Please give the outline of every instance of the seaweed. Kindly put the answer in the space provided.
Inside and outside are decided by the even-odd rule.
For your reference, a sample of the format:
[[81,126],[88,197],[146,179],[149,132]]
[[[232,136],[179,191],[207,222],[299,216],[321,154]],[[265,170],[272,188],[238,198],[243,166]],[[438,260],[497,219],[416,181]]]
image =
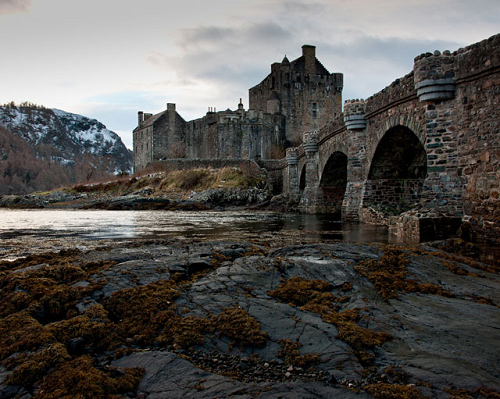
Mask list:
[[320,305],[325,301],[329,302],[334,299],[334,295],[325,291],[331,291],[332,287],[331,284],[323,280],[310,280],[296,276],[284,281],[274,290],[268,292],[269,295],[280,300],[285,303],[289,303],[299,307],[308,304],[312,305],[313,300],[315,304]]
[[124,289],[113,293],[112,296],[103,303],[104,308],[108,311],[110,320],[116,323],[128,337],[133,338],[136,343],[140,345],[151,345],[164,327],[170,323],[177,321],[178,317],[174,301],[180,294],[174,281],[170,280],[161,280],[147,285],[129,289]]
[[35,351],[44,346],[55,342],[55,337],[43,326],[39,322],[26,312],[20,312],[9,316],[0,320],[0,359],[5,359],[15,353],[25,351]]
[[366,278],[372,283],[379,294],[386,300],[397,298],[400,292],[415,292],[438,295],[446,297],[452,297],[452,294],[436,284],[421,284],[415,280],[407,278],[407,266],[409,262],[408,254],[399,248],[388,245],[384,247],[384,251],[379,260],[370,259],[361,261],[358,265],[354,267],[358,274]]
[[363,389],[365,390],[376,399],[423,399],[425,398],[421,392],[418,389],[411,386],[405,385],[395,384],[379,383],[377,384],[369,384],[364,386]]
[[233,340],[233,342],[239,344],[242,350],[244,346],[252,346],[258,348],[264,347],[268,338],[268,333],[260,330],[260,323],[243,309],[236,307],[231,308],[224,308],[221,313],[215,316],[212,316],[211,320],[213,328],[229,338]]
[[145,370],[141,368],[121,369],[115,369],[109,368],[106,372],[95,367],[90,356],[85,355],[68,362],[62,364],[52,373],[46,377],[37,395],[37,399],[51,399],[55,398],[64,399],[106,399],[118,394],[125,394],[131,392],[136,392]]
[[323,321],[336,325],[338,329],[338,333],[337,337],[350,345],[358,359],[362,365],[368,365],[374,360],[374,356],[365,351],[376,346],[380,346],[393,337],[384,332],[378,332],[360,327],[356,323],[359,317],[359,313],[357,309],[349,309],[339,313],[338,310],[338,303],[344,303],[346,297],[337,297],[332,292],[324,292],[332,289],[331,284],[323,280],[308,280],[301,277],[293,277],[286,281],[282,281],[276,289],[268,292],[269,295],[282,301],[296,306],[300,306],[301,310],[313,312],[321,315]]
[[6,380],[7,384],[22,386],[29,390],[36,382],[42,379],[49,370],[71,359],[64,345],[57,342],[46,347],[35,353],[30,354],[26,357],[22,355],[9,359],[3,363],[9,369],[13,369],[13,371]]
[[181,317],[177,315],[170,319],[168,324],[164,326],[162,333],[158,338],[158,343],[162,345],[173,344],[174,349],[185,348],[185,349],[190,348],[196,345],[203,345],[205,341],[204,337],[204,333],[212,331],[211,323],[209,319],[192,316]]
[[277,341],[281,345],[281,350],[278,351],[277,356],[285,358],[285,364],[291,365],[304,368],[310,365],[319,363],[321,359],[319,355],[314,353],[302,355],[300,353],[300,347],[303,345],[299,342],[295,342],[288,339],[281,339]]

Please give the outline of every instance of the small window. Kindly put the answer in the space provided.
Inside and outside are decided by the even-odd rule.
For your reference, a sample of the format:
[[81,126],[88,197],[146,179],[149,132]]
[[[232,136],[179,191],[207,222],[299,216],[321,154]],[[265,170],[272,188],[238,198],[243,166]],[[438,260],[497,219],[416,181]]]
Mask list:
[[317,103],[313,103],[312,106],[312,117],[315,118],[317,117]]

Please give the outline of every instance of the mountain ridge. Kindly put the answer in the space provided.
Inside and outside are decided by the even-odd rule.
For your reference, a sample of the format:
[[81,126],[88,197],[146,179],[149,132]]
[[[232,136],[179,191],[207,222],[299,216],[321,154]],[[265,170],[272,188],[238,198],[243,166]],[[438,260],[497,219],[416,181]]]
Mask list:
[[[17,104],[12,103],[0,106],[0,123],[2,139],[0,143],[0,194],[27,193],[31,191],[53,189],[59,186],[110,177],[119,174],[128,174],[132,172],[133,162],[132,152],[126,148],[119,136],[97,120],[58,109],[52,109],[29,103]],[[30,150],[18,140],[14,140],[8,133],[22,139],[26,143]],[[59,174],[61,179],[53,179],[46,173]],[[51,184],[42,183],[43,180],[50,180]],[[33,181],[33,177],[39,180],[37,184]]]

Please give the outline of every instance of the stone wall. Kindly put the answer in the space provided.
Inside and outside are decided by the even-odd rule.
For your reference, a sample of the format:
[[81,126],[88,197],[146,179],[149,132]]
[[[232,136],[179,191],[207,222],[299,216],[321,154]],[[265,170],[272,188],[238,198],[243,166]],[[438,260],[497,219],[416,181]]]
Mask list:
[[363,197],[363,207],[373,207],[384,210],[390,213],[391,211],[400,213],[418,204],[422,193],[422,188],[424,183],[422,179],[379,179],[375,180],[367,180]]
[[[343,126],[338,118],[319,131],[317,151],[306,151],[306,186],[301,199],[305,211],[318,211],[328,199],[318,182],[331,155],[337,150],[348,155],[347,185],[342,208],[344,220],[363,220],[380,222],[388,217],[369,211],[368,207],[383,205],[403,209],[405,205],[413,205],[422,210],[432,210],[433,216],[412,215],[393,221],[397,229],[407,235],[411,229],[417,229],[416,235],[439,237],[440,219],[448,235],[457,227],[456,221],[462,218],[469,220],[476,233],[481,237],[500,241],[500,131],[500,35],[452,53],[448,51],[423,54],[415,58],[414,70],[367,100],[350,100],[344,105]],[[386,158],[386,164],[379,162],[374,172],[374,164],[377,160],[377,152]],[[406,164],[408,168],[398,170],[393,167]],[[420,145],[422,150],[411,152]],[[408,162],[408,156],[414,157],[413,161]],[[391,179],[391,174],[401,175]]]
[[454,55],[456,68],[456,111],[457,117],[458,175],[464,187],[463,195],[464,213],[477,234],[490,240],[500,241],[500,34],[489,39],[457,51]]
[[134,171],[143,170],[153,159],[152,154],[153,132],[152,134],[153,128],[149,126],[149,128],[142,129],[133,132],[134,159]]

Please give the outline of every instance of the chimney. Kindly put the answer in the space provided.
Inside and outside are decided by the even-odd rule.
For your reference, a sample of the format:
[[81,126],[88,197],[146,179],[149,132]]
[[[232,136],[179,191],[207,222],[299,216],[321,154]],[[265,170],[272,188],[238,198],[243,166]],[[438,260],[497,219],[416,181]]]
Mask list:
[[302,48],[302,54],[305,60],[305,65],[306,73],[313,74],[317,73],[316,72],[316,60],[315,51],[316,47],[311,45],[303,45]]
[[140,127],[144,121],[144,115],[143,111],[139,111],[138,114],[138,126]]
[[177,134],[176,129],[176,104],[174,103],[167,103],[167,113],[168,123],[169,129],[171,134]]

